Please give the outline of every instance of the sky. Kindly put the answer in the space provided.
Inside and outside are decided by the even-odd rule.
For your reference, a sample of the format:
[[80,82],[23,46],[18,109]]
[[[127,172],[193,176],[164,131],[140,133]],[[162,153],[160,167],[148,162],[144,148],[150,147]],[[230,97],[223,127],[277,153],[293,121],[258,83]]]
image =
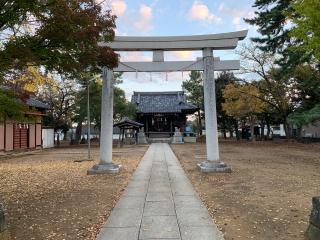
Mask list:
[[[118,16],[116,23],[116,35],[121,36],[169,36],[192,35],[211,34],[236,31],[247,29],[249,30],[247,41],[251,37],[257,34],[255,28],[245,23],[242,18],[249,18],[255,15],[252,7],[254,0],[153,0],[106,0],[104,3],[106,8],[112,9],[113,13]],[[130,99],[133,91],[174,91],[181,90],[181,85],[183,80],[188,78],[188,72],[170,73],[123,73],[123,83],[119,86],[125,90],[127,98]],[[193,60],[201,56],[201,52],[169,52],[165,53],[165,60],[177,61],[182,60]],[[150,52],[126,52],[121,54],[121,61],[151,61],[152,56]],[[227,51],[214,51],[214,55],[221,58],[222,60],[239,59],[234,50]]]

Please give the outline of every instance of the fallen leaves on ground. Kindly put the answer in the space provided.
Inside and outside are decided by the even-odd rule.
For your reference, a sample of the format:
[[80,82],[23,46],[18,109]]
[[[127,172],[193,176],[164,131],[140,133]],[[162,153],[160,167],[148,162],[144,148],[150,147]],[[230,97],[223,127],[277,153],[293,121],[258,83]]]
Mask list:
[[69,148],[46,150],[36,154],[5,159],[0,160],[0,201],[5,205],[10,234],[12,239],[26,239],[35,240],[52,239],[56,240],[69,239],[94,239],[119,198],[131,175],[147,148],[135,146],[114,150],[113,161],[123,166],[120,174],[112,175],[87,175],[87,170],[98,162],[98,148],[93,148],[93,158],[97,160],[93,162],[87,161],[77,163],[73,161],[86,158],[86,149],[80,148]]
[[202,160],[194,156],[205,155],[205,144],[195,144],[173,145],[173,149],[192,183],[218,226],[225,234],[225,240],[237,239],[242,240],[252,239],[267,240],[274,239],[281,240],[304,239],[304,233],[307,227],[311,206],[311,197],[320,195],[320,144],[310,144],[306,145],[292,142],[277,141],[273,142],[234,142],[225,141],[220,144],[220,150],[221,160],[234,168],[231,174],[218,173],[202,174],[196,168],[196,164]]

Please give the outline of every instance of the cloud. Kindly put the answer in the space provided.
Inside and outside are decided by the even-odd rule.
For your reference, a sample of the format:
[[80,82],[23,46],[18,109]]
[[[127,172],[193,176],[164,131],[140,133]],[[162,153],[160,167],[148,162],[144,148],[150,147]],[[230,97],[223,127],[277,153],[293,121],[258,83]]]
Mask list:
[[127,5],[125,1],[123,0],[112,0],[110,4],[111,6],[112,12],[119,17],[123,16],[125,13],[127,9]]
[[250,10],[240,9],[236,8],[232,8],[225,6],[222,2],[219,7],[219,11],[226,13],[228,15],[232,16],[232,23],[238,31],[239,30],[245,28],[242,24],[242,19],[245,18],[251,18],[254,16],[254,12]]
[[208,6],[198,1],[194,1],[193,5],[188,14],[188,18],[191,20],[206,21],[210,22],[211,23],[222,23],[222,18],[219,17],[210,12]]
[[177,51],[179,52],[174,52],[175,56],[176,55],[178,59],[183,59],[181,60],[185,59],[189,59],[193,56],[193,52],[191,51]]
[[125,1],[126,0],[95,0],[95,3],[101,6],[103,10],[104,11],[111,10],[113,14],[117,16],[118,17],[122,17],[125,13],[127,9],[127,5]]
[[153,29],[153,12],[152,8],[143,4],[140,7],[139,12],[139,16],[137,21],[133,23],[134,28],[138,31],[144,32],[146,33]]
[[144,53],[142,52],[128,52],[126,53],[122,53],[120,59],[121,61],[125,62],[129,62],[146,61],[152,61],[152,58],[149,56],[144,55]]
[[189,60],[195,61],[199,54],[195,51],[171,51],[166,53],[166,60],[169,61],[191,61]]

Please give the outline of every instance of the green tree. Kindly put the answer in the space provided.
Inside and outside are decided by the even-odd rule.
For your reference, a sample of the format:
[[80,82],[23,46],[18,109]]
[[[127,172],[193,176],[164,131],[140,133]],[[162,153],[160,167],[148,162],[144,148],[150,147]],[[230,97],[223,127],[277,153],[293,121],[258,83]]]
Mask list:
[[320,15],[319,11],[320,7],[320,1],[316,0],[298,0],[296,1],[292,1],[292,7],[294,12],[290,16],[295,26],[290,32],[290,36],[301,40],[301,44],[293,48],[295,49],[299,49],[304,52],[308,55],[316,56],[315,57],[319,63],[320,61],[320,24],[319,26],[320,19]]
[[19,101],[15,96],[13,92],[9,90],[5,90],[0,88],[0,121],[4,121],[6,119],[13,119],[20,120],[24,119],[24,112],[29,108],[23,104],[19,103]]
[[[258,73],[263,82],[257,84],[265,100],[280,117],[285,126],[287,137],[290,137],[290,124],[287,116],[295,113],[306,114],[320,102],[319,93],[320,86],[319,71],[320,42],[319,13],[320,2],[316,0],[255,0],[253,7],[257,8],[255,17],[245,20],[249,23],[257,26],[261,36],[253,38],[254,42],[258,43],[257,47],[263,52],[259,54],[253,54],[249,52],[245,58],[250,61],[256,63],[254,67],[250,67],[248,72]],[[267,62],[263,61],[267,58]]]
[[[136,110],[135,105],[128,101],[125,96],[125,92],[120,88],[117,85],[122,82],[121,77],[123,75],[116,73],[114,77],[114,110],[113,117],[116,122],[126,117],[131,118],[135,118]],[[95,126],[96,129],[100,129],[101,123],[101,108],[102,86],[102,80],[99,78],[94,81],[90,81],[89,86],[90,107],[90,111],[91,121]],[[81,128],[82,124],[87,118],[87,85],[88,77],[81,80],[82,86],[80,90],[77,95],[76,102],[76,113],[74,119],[78,124],[76,136],[76,140],[78,141],[82,131]]]
[[197,115],[198,119],[197,127],[199,135],[202,135],[202,119],[203,117],[200,110],[204,108],[204,99],[203,84],[203,80],[201,74],[201,72],[197,71],[192,71],[189,75],[189,79],[188,79],[182,83],[182,89],[186,92],[187,100],[199,108]]
[[309,110],[302,112],[297,112],[290,114],[288,118],[291,123],[296,126],[298,131],[297,130],[298,138],[302,137],[301,136],[301,134],[302,126],[306,126],[315,122],[316,120],[317,122],[320,118],[320,104],[316,104],[315,107]]
[[276,61],[282,68],[283,74],[289,74],[296,65],[309,61],[310,56],[305,54],[301,49],[292,49],[292,47],[301,43],[301,40],[291,37],[290,33],[292,30],[290,23],[291,18],[287,16],[292,16],[296,17],[296,14],[292,5],[293,0],[255,0],[253,7],[256,8],[255,15],[253,18],[244,20],[250,24],[257,26],[257,30],[261,35],[257,37],[253,37],[252,40],[256,43],[262,51],[279,55]]
[[291,11],[290,4],[292,0],[255,0],[253,7],[256,8],[255,15],[252,19],[245,19],[245,21],[252,25],[254,25],[258,27],[257,31],[262,35],[251,39],[256,43],[258,43],[262,50],[267,52],[282,53],[285,49],[285,44],[290,43],[289,29],[287,27],[287,21],[288,19],[286,13]]
[[294,79],[295,83],[296,91],[296,98],[294,99],[298,107],[297,110],[309,110],[315,106],[320,103],[320,72],[313,65],[309,64],[303,64],[305,65],[300,65],[295,68],[291,75],[292,79]]
[[13,73],[18,70],[22,70],[28,66],[43,66],[49,71],[56,71],[60,73],[67,74],[76,75],[84,69],[90,69],[91,72],[100,71],[99,68],[105,66],[112,68],[116,66],[118,59],[116,54],[109,47],[97,45],[99,41],[112,41],[114,37],[115,20],[115,16],[112,16],[110,11],[102,12],[102,7],[93,0],[22,0],[20,1],[2,1],[0,9],[0,34],[2,38],[0,46],[0,81],[4,78],[10,78]]

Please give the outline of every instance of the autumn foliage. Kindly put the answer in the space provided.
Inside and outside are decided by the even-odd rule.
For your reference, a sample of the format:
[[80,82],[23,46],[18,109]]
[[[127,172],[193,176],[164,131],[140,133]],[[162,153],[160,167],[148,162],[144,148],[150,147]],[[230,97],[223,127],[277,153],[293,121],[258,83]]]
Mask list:
[[231,116],[238,118],[251,117],[263,112],[265,110],[266,106],[265,102],[260,99],[260,92],[255,86],[251,85],[244,85],[228,84],[225,89],[223,95],[225,99],[225,103],[223,103],[223,108],[226,113]]
[[1,6],[0,25],[0,33],[4,38],[0,47],[0,79],[12,72],[23,69],[28,66],[43,66],[49,71],[56,71],[60,73],[74,75],[82,71],[87,70],[92,72],[99,71],[99,68],[105,66],[112,68],[116,66],[118,60],[117,55],[108,47],[98,45],[99,41],[112,41],[114,37],[115,18],[110,11],[103,11],[101,6],[93,0],[24,0],[20,1],[7,1]]

